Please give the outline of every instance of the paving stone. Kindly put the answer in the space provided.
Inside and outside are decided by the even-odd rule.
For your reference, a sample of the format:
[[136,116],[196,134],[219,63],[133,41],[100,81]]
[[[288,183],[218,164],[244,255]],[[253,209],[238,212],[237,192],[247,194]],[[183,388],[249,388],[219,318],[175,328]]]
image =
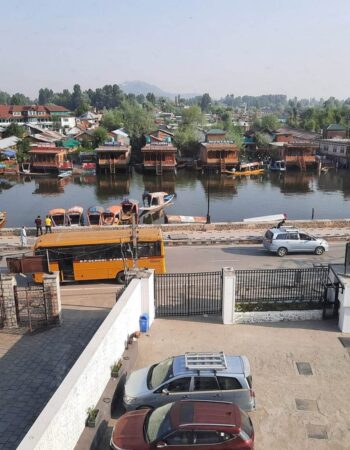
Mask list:
[[328,439],[327,429],[326,426],[323,425],[307,424],[307,432],[308,438],[313,439]]
[[339,337],[339,339],[342,344],[345,348],[350,348],[350,337]]
[[307,375],[305,376],[313,375],[312,369],[310,363],[306,362],[296,362],[296,364],[298,371],[300,375]]
[[296,404],[296,408],[299,410],[308,411],[317,411],[318,409],[318,405],[316,400],[302,399],[295,399]]

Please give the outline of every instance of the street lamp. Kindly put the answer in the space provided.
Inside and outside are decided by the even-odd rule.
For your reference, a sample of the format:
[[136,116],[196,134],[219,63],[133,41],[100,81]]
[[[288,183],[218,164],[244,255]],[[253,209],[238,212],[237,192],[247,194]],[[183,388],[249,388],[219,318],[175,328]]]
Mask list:
[[207,210],[206,223],[209,224],[210,224],[210,189],[209,176],[208,174],[207,183],[207,193],[208,199]]

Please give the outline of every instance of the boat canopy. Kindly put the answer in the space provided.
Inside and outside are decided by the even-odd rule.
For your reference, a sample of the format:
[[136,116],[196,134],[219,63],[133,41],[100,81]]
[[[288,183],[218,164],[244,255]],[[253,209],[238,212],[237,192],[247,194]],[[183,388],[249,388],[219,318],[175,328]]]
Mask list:
[[259,168],[263,166],[263,163],[261,162],[254,162],[250,163],[240,164],[240,169],[254,169]]
[[88,214],[101,214],[105,211],[103,207],[99,206],[93,206],[88,209]]
[[59,215],[63,215],[66,214],[66,210],[62,208],[56,208],[51,210],[50,210],[48,214],[51,216]]
[[104,214],[111,214],[115,216],[116,215],[120,214],[122,207],[119,205],[111,205],[105,210]]
[[79,206],[74,206],[72,207],[67,210],[67,214],[83,214],[83,207]]

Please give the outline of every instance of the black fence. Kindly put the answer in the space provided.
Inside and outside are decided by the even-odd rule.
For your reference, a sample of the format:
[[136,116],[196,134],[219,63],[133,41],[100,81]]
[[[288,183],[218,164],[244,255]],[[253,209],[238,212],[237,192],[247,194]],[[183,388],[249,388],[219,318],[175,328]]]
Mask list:
[[295,309],[322,309],[324,300],[324,289],[328,279],[328,267],[315,267],[317,268],[297,269],[272,269],[250,270],[236,270],[236,290],[235,294],[236,304],[236,310],[247,311],[270,310]]
[[183,273],[155,275],[155,311],[156,317],[202,315],[204,314],[211,315],[221,314],[222,310],[222,271],[217,272],[191,273]]

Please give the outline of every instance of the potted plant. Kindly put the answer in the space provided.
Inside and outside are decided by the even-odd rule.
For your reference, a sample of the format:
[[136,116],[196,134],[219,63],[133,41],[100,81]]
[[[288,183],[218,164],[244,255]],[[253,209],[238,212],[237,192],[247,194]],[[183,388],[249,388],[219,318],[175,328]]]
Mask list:
[[116,378],[119,376],[119,373],[122,366],[122,361],[120,359],[116,362],[115,362],[111,368],[111,377]]
[[86,422],[86,426],[94,428],[98,422],[99,418],[99,409],[95,407],[89,407],[87,411],[88,416]]

